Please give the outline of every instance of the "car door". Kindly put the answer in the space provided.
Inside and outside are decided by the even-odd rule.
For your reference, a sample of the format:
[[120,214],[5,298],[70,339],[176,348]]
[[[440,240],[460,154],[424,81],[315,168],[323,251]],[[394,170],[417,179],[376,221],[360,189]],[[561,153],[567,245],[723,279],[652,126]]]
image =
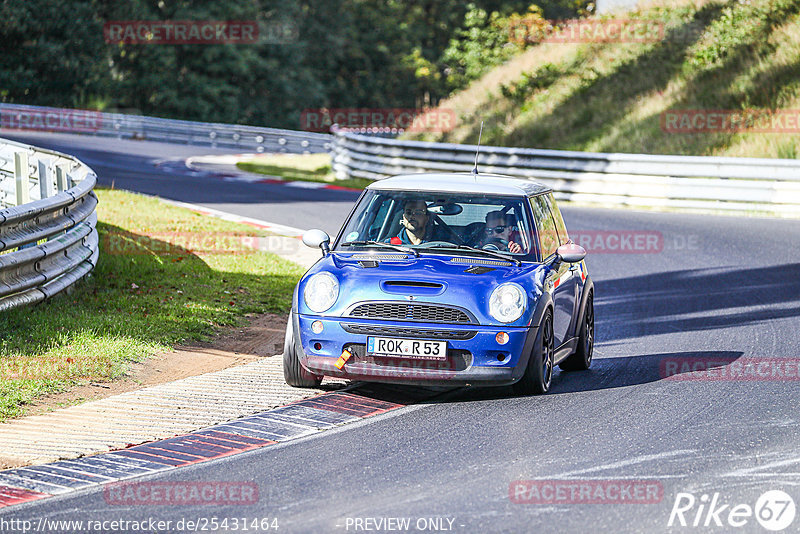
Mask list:
[[[548,275],[547,281],[551,284],[554,303],[553,325],[556,348],[567,341],[574,312],[577,288],[575,272],[570,264],[562,262],[557,269],[551,271]],[[531,199],[532,208],[536,220],[543,260],[547,259],[555,253],[558,246],[562,244],[555,218],[551,209],[551,199],[546,195],[540,195]],[[564,231],[564,243],[569,239]]]
[[[565,341],[571,332],[575,332],[574,327],[578,318],[578,307],[580,300],[580,294],[582,286],[582,282],[580,270],[580,263],[565,264],[568,274],[563,277],[559,286],[564,285],[565,294],[570,296],[571,304],[567,306],[564,311],[570,314],[569,319],[565,318],[568,325],[565,335]],[[556,225],[556,229],[559,235],[559,241],[561,245],[568,243],[570,239],[560,210],[552,193],[548,193],[545,198],[548,203]]]

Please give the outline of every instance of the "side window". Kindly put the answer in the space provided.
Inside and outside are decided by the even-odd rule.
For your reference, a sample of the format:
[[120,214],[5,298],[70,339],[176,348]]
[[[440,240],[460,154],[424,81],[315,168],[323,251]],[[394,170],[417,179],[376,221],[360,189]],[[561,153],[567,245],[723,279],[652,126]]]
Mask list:
[[555,252],[559,245],[559,238],[554,220],[552,216],[547,202],[544,196],[540,195],[531,199],[531,205],[538,231],[540,244],[540,248],[543,260]]
[[556,203],[556,201],[552,193],[548,193],[545,197],[549,204],[550,209],[554,219],[556,227],[560,240],[560,244],[566,244],[569,240],[567,230],[560,211]]
[[524,211],[524,204],[519,203],[514,205],[513,209],[507,215],[516,226],[512,235],[513,240],[520,244],[522,253],[527,254],[535,252],[536,248],[531,242],[532,231],[528,228],[529,225],[528,218]]

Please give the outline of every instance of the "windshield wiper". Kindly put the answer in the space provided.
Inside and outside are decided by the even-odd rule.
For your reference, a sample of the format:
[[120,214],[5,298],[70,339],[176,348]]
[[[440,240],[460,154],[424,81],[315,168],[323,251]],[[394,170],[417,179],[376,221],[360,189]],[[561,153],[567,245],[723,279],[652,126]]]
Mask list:
[[377,246],[390,249],[412,254],[416,257],[419,257],[419,252],[416,250],[409,247],[405,247],[388,243],[384,243],[371,240],[364,240],[360,241],[350,241],[342,243],[342,246],[369,246],[367,245]]
[[516,264],[517,267],[521,266],[522,262],[518,259],[495,251],[478,248],[463,244],[450,246],[442,244],[443,245],[435,245],[429,248],[442,248],[451,249],[466,250],[505,260]]

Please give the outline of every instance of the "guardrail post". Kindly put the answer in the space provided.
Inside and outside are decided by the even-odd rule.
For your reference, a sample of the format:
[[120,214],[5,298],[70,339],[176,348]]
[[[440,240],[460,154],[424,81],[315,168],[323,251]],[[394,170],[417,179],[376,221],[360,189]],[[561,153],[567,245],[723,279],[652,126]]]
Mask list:
[[57,165],[56,168],[56,176],[57,188],[58,192],[62,192],[70,188],[68,173],[66,165]]
[[16,193],[16,205],[21,205],[29,202],[30,199],[29,190],[30,173],[28,165],[28,154],[24,152],[15,152],[15,171]]
[[53,184],[51,179],[47,162],[40,159],[38,162],[38,171],[40,190],[40,198],[43,199],[53,196],[54,192]]

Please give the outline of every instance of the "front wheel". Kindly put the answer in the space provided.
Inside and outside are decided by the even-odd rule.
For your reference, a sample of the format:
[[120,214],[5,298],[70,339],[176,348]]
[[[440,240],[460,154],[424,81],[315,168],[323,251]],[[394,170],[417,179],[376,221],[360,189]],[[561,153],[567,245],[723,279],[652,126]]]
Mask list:
[[323,377],[315,375],[303,368],[298,359],[291,313],[290,314],[285,337],[283,360],[283,366],[285,382],[289,385],[295,387],[316,387],[320,385]]
[[524,373],[521,379],[513,385],[514,392],[519,395],[543,394],[548,392],[551,384],[554,362],[554,341],[552,313],[549,309],[543,317],[534,345],[534,349],[530,357]]
[[567,371],[588,370],[591,364],[593,352],[595,326],[594,323],[593,295],[590,293],[587,298],[585,310],[580,332],[577,350],[560,364],[561,369]]

